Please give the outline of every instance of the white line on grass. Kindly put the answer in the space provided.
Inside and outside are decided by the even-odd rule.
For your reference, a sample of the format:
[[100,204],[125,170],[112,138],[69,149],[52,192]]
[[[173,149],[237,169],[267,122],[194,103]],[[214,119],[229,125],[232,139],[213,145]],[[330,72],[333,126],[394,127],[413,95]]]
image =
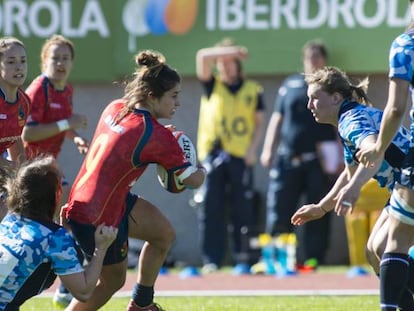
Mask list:
[[[176,290],[178,291],[170,290],[164,290],[156,291],[155,295],[159,297],[171,297],[190,296],[192,297],[197,296],[201,297],[212,296],[356,296],[379,295],[379,290],[375,290],[369,289],[371,290]],[[121,291],[114,294],[114,297],[131,297],[131,291]],[[53,297],[54,293],[46,292],[39,295],[42,297]]]

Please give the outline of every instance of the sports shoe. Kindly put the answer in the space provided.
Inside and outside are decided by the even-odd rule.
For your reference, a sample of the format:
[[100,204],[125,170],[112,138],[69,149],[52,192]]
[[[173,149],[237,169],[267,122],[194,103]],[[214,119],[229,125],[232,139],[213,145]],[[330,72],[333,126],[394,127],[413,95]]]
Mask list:
[[212,263],[208,263],[204,265],[201,270],[202,274],[208,274],[212,273],[217,272],[218,268],[218,266],[216,264]]
[[316,258],[309,258],[311,259],[307,259],[303,264],[303,265],[298,264],[297,266],[297,270],[302,273],[305,273],[314,272],[317,270],[318,266],[318,262]]
[[369,272],[364,268],[360,266],[354,266],[350,268],[347,273],[347,277],[351,278],[361,276],[365,276],[369,274]]
[[70,303],[73,297],[71,293],[67,292],[69,293],[60,292],[59,289],[60,288],[57,288],[54,294],[52,304],[53,302],[53,306],[57,309],[65,309]]
[[244,263],[240,263],[236,265],[235,265],[232,270],[232,274],[235,275],[245,275],[250,274],[250,269],[249,265],[248,265]]
[[135,302],[132,300],[130,300],[126,310],[129,311],[167,311],[164,309],[159,305],[155,303],[153,303],[150,305],[145,307],[141,307],[137,306]]

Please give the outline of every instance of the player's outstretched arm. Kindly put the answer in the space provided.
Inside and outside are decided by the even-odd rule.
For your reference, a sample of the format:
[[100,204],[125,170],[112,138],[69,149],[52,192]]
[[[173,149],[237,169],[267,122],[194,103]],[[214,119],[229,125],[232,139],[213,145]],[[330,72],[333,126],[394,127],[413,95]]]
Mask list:
[[291,223],[294,225],[302,225],[310,221],[318,219],[324,216],[326,213],[331,211],[335,206],[335,198],[340,190],[347,182],[350,177],[351,172],[347,166],[340,175],[332,188],[326,196],[320,200],[320,202],[316,204],[309,204],[305,205],[298,209],[295,213],[291,218]]
[[314,204],[307,204],[309,205],[305,205],[298,209],[295,213],[291,218],[291,223],[294,225],[302,225],[310,221],[318,219],[324,216],[327,212],[328,211],[323,210],[321,206],[322,205]]
[[115,239],[117,234],[118,229],[113,227],[102,224],[97,227],[95,234],[95,243],[96,247],[94,255],[83,272],[66,275],[61,275],[60,278],[63,284],[72,294],[78,301],[85,301],[89,299],[95,287],[101,272],[103,262],[107,249]]

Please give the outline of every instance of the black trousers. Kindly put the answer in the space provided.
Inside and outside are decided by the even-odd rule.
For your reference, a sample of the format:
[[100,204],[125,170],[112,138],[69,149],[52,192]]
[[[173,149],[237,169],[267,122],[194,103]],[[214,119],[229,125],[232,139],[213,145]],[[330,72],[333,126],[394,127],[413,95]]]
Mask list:
[[[317,203],[329,190],[331,185],[329,176],[323,172],[322,168],[318,159],[300,163],[293,162],[288,158],[280,157],[277,162],[275,168],[270,170],[269,183],[266,202],[266,232],[272,235],[294,232],[294,227],[290,221],[291,217],[298,208],[300,203]],[[303,246],[305,259],[312,258],[316,258],[319,263],[323,263],[329,240],[330,230],[330,213],[318,220],[309,222],[303,226],[303,240],[297,241]]]

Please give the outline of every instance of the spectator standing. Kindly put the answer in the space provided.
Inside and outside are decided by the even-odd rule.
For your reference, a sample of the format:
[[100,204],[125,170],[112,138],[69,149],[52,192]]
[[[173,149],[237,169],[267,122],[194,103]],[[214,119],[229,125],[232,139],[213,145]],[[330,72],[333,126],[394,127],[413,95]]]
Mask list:
[[[326,65],[328,53],[324,43],[315,40],[307,42],[304,46],[302,51],[304,73],[289,76],[278,90],[273,112],[268,125],[260,159],[263,166],[270,169],[269,174],[269,183],[267,195],[266,233],[276,237],[280,234],[294,232],[294,228],[290,222],[291,217],[297,209],[301,199],[307,202],[317,202],[325,195],[329,188],[330,181],[340,169],[340,149],[335,129],[330,125],[323,125],[316,123],[311,113],[306,107],[308,101],[307,92],[307,85],[304,79],[306,75]],[[304,263],[313,267],[317,264],[323,264],[329,241],[330,221],[329,215],[317,221],[305,225],[303,229],[303,237],[298,243],[303,246],[304,258],[300,264]]]
[[253,168],[255,164],[257,151],[262,139],[264,128],[264,107],[262,87],[256,82],[245,78],[241,62],[248,57],[248,51],[245,47],[237,45],[230,38],[225,38],[217,46],[200,49],[196,54],[196,66],[197,76],[202,84],[204,91],[200,106],[197,142],[197,150],[199,159],[207,171],[206,181],[203,187],[203,196],[196,198],[200,193],[195,193],[195,200],[199,206],[199,217],[201,246],[203,259],[203,272],[209,272],[220,268],[225,258],[227,247],[228,225],[231,225],[231,254],[234,265],[234,273],[246,273],[248,270],[246,254],[242,252],[241,237],[241,228],[253,225],[251,221],[253,217]]

